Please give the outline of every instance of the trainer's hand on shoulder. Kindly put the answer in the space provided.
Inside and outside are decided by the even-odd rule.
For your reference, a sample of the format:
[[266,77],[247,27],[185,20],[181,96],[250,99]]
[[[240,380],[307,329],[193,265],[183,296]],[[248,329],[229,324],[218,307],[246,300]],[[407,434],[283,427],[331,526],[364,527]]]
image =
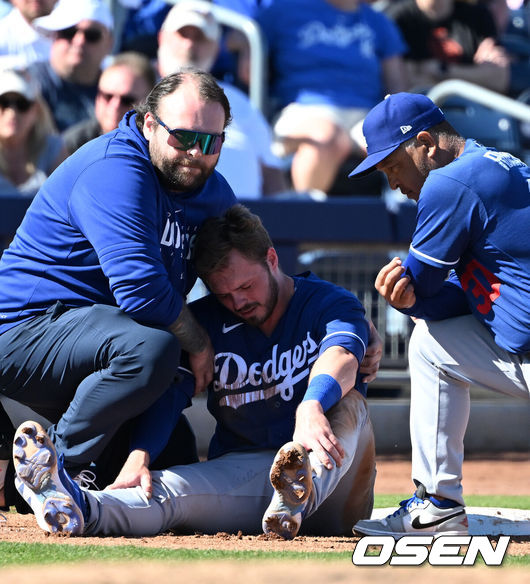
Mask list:
[[360,366],[360,371],[363,376],[362,381],[367,383],[372,381],[376,378],[383,352],[383,342],[379,334],[372,321],[369,321],[370,331],[370,336],[369,341],[364,358]]
[[194,396],[206,390],[208,386],[213,379],[214,367],[214,360],[215,356],[213,347],[209,339],[205,347],[202,351],[195,353],[189,353],[189,363],[195,378],[195,385]]
[[398,309],[404,309],[412,307],[416,301],[413,284],[411,284],[409,276],[404,276],[405,270],[399,257],[396,257],[381,269],[375,280],[375,288],[392,306]]
[[316,400],[308,400],[303,402],[297,407],[295,430],[293,436],[293,441],[300,443],[309,451],[314,451],[321,463],[329,469],[333,468],[332,458],[337,466],[341,466],[345,454],[341,444],[332,431],[328,420],[323,411],[321,404]]
[[129,455],[120,472],[113,483],[107,486],[105,490],[111,490],[140,486],[149,500],[152,496],[152,480],[151,473],[149,469],[149,456],[147,452],[143,450],[134,450]]

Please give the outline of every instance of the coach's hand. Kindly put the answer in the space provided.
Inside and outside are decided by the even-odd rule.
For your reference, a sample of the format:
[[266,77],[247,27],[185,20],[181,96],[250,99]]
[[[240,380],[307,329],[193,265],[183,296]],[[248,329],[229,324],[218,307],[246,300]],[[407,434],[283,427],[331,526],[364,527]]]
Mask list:
[[120,472],[114,482],[106,487],[106,490],[110,490],[140,486],[149,500],[152,496],[152,480],[151,473],[148,468],[149,464],[149,454],[144,450],[134,450],[129,455]]
[[404,309],[412,307],[416,301],[413,284],[411,284],[409,276],[404,276],[405,270],[399,257],[396,257],[381,269],[375,280],[375,288],[392,306],[398,309]]
[[295,430],[293,436],[293,441],[300,443],[309,451],[314,451],[321,463],[329,469],[333,468],[332,458],[337,466],[341,466],[345,453],[338,439],[334,434],[320,403],[316,400],[308,400],[303,402],[297,407]]

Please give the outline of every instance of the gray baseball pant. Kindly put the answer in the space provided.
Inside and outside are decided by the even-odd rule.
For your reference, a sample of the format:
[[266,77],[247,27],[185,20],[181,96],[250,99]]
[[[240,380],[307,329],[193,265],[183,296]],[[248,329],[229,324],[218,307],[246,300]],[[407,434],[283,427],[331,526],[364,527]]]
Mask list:
[[530,354],[518,355],[506,351],[497,346],[490,332],[472,314],[440,321],[418,321],[411,336],[409,348],[409,359],[411,382],[410,424],[412,448],[412,478],[425,486],[428,493],[451,499],[464,504],[461,480],[464,455],[464,438],[470,411],[470,389],[472,385],[520,398],[529,399],[530,375]]
[[[140,487],[108,491],[84,491],[90,512],[84,529],[86,535],[153,535],[172,529],[181,533],[200,532],[208,534],[227,532],[260,533],[263,515],[270,502],[273,492],[269,479],[269,471],[276,452],[271,450],[253,452],[233,452],[208,461],[182,466],[175,466],[163,471],[153,472],[153,497],[148,501]],[[366,401],[357,391],[351,390],[328,414],[332,429],[343,445],[346,455],[342,466],[327,470],[311,452],[310,458],[313,469],[313,493],[308,502],[301,532],[325,535],[350,535],[353,524],[360,519],[370,517],[373,505],[373,489],[375,478],[375,459],[374,438]]]

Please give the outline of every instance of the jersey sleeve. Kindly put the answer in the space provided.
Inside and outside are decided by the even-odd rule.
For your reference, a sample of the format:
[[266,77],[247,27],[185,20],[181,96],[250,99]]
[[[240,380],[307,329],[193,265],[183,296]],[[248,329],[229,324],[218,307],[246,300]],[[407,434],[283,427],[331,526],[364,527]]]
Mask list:
[[334,294],[325,299],[326,308],[322,312],[319,319],[319,325],[321,333],[321,338],[319,348],[319,355],[332,346],[340,346],[351,352],[357,359],[360,365],[364,357],[369,339],[369,326],[364,315],[364,310],[358,300],[352,295],[345,294],[342,297]]
[[457,265],[463,252],[478,233],[482,232],[485,222],[483,207],[479,199],[468,187],[438,171],[432,171],[425,183],[418,201],[417,223],[410,247],[409,253],[421,262],[436,267],[450,269]]
[[110,288],[118,306],[131,316],[145,323],[167,326],[178,317],[184,299],[173,289],[161,257],[157,221],[157,190],[159,186],[152,169],[148,169],[141,159],[130,158],[107,158],[94,163],[81,173],[72,191],[69,203],[70,220],[83,234],[94,248],[103,271],[110,284]]

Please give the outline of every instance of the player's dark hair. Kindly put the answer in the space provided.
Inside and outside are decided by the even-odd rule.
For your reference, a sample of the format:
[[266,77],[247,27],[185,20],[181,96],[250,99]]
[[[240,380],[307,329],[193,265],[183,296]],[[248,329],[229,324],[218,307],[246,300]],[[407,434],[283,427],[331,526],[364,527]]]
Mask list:
[[[450,123],[445,120],[428,129],[428,132],[437,138],[443,137],[450,144],[455,145],[464,139]],[[417,146],[420,144],[415,136],[402,143],[402,147],[406,149],[411,146]]]
[[211,74],[201,70],[193,68],[184,68],[179,71],[162,78],[153,88],[144,101],[135,108],[136,114],[136,124],[139,130],[143,130],[145,114],[148,112],[157,115],[159,114],[159,105],[162,98],[175,92],[180,85],[188,78],[192,78],[196,80],[198,86],[199,94],[205,102],[219,103],[223,108],[225,115],[224,129],[232,120],[230,104],[223,90]]
[[193,244],[193,259],[197,273],[202,279],[206,279],[213,272],[226,267],[228,260],[228,255],[232,250],[236,250],[248,259],[266,265],[267,252],[273,245],[271,239],[260,218],[243,205],[238,204],[231,207],[221,216],[207,219],[200,228]]

